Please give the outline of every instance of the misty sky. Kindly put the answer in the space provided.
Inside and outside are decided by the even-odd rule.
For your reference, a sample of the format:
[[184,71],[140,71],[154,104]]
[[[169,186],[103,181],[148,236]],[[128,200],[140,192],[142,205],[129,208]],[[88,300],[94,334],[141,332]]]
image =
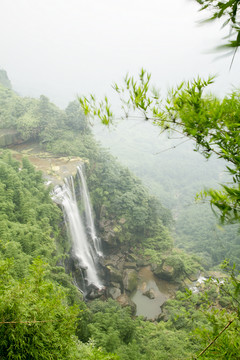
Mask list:
[[229,69],[231,58],[226,57],[216,61],[217,54],[209,51],[219,44],[224,34],[220,29],[220,23],[202,26],[197,26],[197,21],[205,16],[198,13],[199,6],[194,0],[173,0],[169,1],[151,0],[84,0],[0,0],[0,67],[7,71],[14,88],[22,95],[38,96],[43,93],[54,102],[63,107],[78,94],[87,94],[91,91],[99,96],[110,93],[112,81],[120,81],[128,71],[135,74],[143,67],[152,73],[153,82],[165,91],[167,87],[174,85],[185,79],[190,79],[198,75],[219,74],[214,90],[219,96],[229,92],[233,86],[240,86],[238,67],[239,55],[237,55],[231,71]]

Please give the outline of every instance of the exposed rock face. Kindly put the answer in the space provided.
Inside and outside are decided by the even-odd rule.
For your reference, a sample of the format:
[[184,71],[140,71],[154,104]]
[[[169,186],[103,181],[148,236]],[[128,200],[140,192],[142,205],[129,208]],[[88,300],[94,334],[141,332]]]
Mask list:
[[155,293],[153,289],[150,289],[146,291],[143,293],[143,295],[148,297],[150,299],[155,299]]
[[135,315],[136,311],[136,304],[125,294],[123,294],[117,298],[118,303],[123,307],[129,306],[131,309],[132,316],[133,315]]
[[[93,299],[98,297],[106,299],[106,296],[118,301],[123,306],[130,306],[133,315],[136,310],[136,305],[130,298],[133,292],[138,288],[139,276],[142,268],[149,265],[157,276],[168,280],[172,280],[174,270],[171,266],[163,265],[151,265],[151,258],[137,257],[135,248],[130,248],[119,241],[122,232],[122,228],[126,221],[123,217],[117,220],[109,219],[103,205],[99,215],[98,230],[100,230],[104,248],[104,257],[100,259],[100,263],[98,271],[101,278],[105,281],[106,288],[99,289],[91,285],[87,286],[85,281],[86,269],[83,264],[79,263],[79,260],[72,255],[64,264],[68,273],[72,273],[74,284],[81,289],[82,289],[87,299]],[[30,142],[10,147],[14,149],[14,156],[17,160],[21,160],[23,156],[27,156],[32,164],[39,170],[43,172],[46,179],[54,184],[62,184],[64,178],[70,175],[75,175],[76,171],[76,166],[85,161],[78,157],[53,157],[50,153],[42,152],[41,148],[38,144]],[[144,288],[145,294],[150,299],[156,299],[158,295],[154,293],[154,289]],[[14,144],[14,138],[9,138],[6,136],[2,138],[5,145],[10,145]],[[14,132],[11,137],[18,136]],[[70,252],[69,247],[65,252]],[[0,133],[0,142],[1,140],[1,131]],[[151,303],[156,300],[152,300]]]
[[86,299],[93,300],[97,298],[102,297],[104,294],[105,296],[105,291],[106,289],[104,288],[100,289],[93,284],[89,284],[91,285],[88,285],[86,295],[85,294]]
[[120,288],[116,287],[110,287],[108,292],[109,292],[110,297],[115,300],[120,296],[121,296],[121,292]]
[[137,288],[138,281],[137,276],[137,271],[131,268],[129,269],[125,269],[123,273],[123,281],[124,289],[129,292],[131,293],[132,292]]
[[[41,146],[36,142],[25,142],[19,138],[16,131],[11,129],[6,131],[9,132],[18,139],[14,142],[7,144],[14,151],[13,156],[16,160],[21,161],[23,157],[27,157],[31,163],[35,166],[36,170],[42,171],[44,178],[55,185],[62,185],[65,178],[71,175],[75,177],[77,170],[77,166],[85,162],[85,160],[77,156],[73,156],[59,157],[53,155],[47,152],[43,152]],[[4,139],[4,130],[0,128],[0,147],[5,145],[1,145],[1,139]]]
[[104,240],[106,244],[110,247],[113,247],[117,245],[117,239],[115,235],[116,235],[114,231],[114,221],[109,220],[104,217],[101,217],[101,219],[99,223],[99,228],[102,234],[103,232],[104,234]]

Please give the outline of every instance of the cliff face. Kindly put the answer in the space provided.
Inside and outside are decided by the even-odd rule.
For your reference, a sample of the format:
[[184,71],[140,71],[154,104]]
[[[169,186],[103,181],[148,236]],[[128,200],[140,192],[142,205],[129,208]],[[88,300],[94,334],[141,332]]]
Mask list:
[[[34,142],[25,142],[19,143],[13,140],[7,147],[12,150],[12,154],[15,159],[20,160],[24,157],[27,157],[31,163],[35,166],[35,168],[43,173],[45,179],[48,184],[52,183],[54,185],[61,185],[63,182],[65,177],[67,177],[71,175],[75,176],[77,166],[86,161],[80,157],[74,156],[65,157],[55,156],[47,152],[43,152],[41,148],[38,143]],[[15,136],[17,134],[12,134]]]
[[[100,259],[99,274],[105,285],[105,289],[104,294],[93,289],[89,289],[88,294],[88,299],[92,299],[100,296],[104,298],[109,297],[117,301],[123,306],[130,306],[134,315],[138,311],[136,303],[131,300],[132,297],[137,291],[138,297],[144,296],[146,301],[150,302],[148,306],[152,306],[153,300],[143,295],[144,291],[149,291],[153,294],[151,287],[152,282],[146,281],[142,277],[143,269],[147,266],[154,279],[152,271],[154,267],[150,260],[148,261],[141,259],[136,255],[136,250],[125,244],[120,244],[118,240],[118,234],[120,227],[126,223],[126,218],[120,218],[117,222],[112,220],[108,220],[103,207],[100,215],[99,224],[100,233],[104,234],[102,239],[104,254],[103,258]],[[75,176],[77,166],[84,161],[81,157],[67,156],[69,157],[58,157],[46,152],[42,151],[40,145],[36,142],[19,143],[13,138],[11,143],[7,146],[11,149],[14,158],[20,161],[23,157],[27,157],[32,164],[39,170],[43,172],[46,183],[51,183],[54,185],[61,185],[65,178],[71,175]],[[73,277],[80,286],[83,278],[84,269],[79,269],[73,256],[65,263],[67,271],[73,274]],[[173,290],[166,291],[166,299],[173,294]],[[161,312],[160,308],[161,300],[157,305],[159,313]],[[146,284],[143,286],[144,280]]]

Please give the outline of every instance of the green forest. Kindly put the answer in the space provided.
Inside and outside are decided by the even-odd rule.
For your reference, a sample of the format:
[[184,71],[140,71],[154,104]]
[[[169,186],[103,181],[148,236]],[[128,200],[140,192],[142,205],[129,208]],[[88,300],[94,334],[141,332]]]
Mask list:
[[[38,98],[20,96],[12,86],[5,69],[0,71],[0,360],[92,360],[141,360],[240,359],[240,235],[239,231],[240,211],[240,92],[236,89],[221,98],[207,91],[216,79],[210,76],[207,80],[197,77],[191,81],[184,81],[170,90],[164,99],[151,82],[151,74],[142,69],[137,77],[127,74],[122,83],[111,86],[119,98],[123,115],[117,125],[108,97],[99,103],[94,95],[81,97],[69,103],[65,109],[60,109],[43,94]],[[89,256],[94,259],[101,286],[88,282],[87,267],[81,262],[71,235],[71,225],[62,202],[56,201],[55,190],[66,188],[67,180],[71,184],[79,216],[85,225]],[[206,15],[206,22],[221,21],[232,30],[218,50],[231,52],[231,67],[240,44],[239,1],[196,0]],[[103,256],[94,254],[89,227],[85,224],[87,216],[76,160],[82,167],[90,197],[88,212],[92,212],[97,235],[101,240]],[[153,318],[143,315],[137,315],[138,303],[132,300],[140,290],[149,307],[153,307],[157,296],[154,290],[160,284],[169,290]],[[61,161],[64,175],[59,175]]]
[[218,188],[220,183],[228,182],[229,178],[224,167],[224,163],[215,157],[206,160],[198,153],[193,151],[194,143],[187,139],[178,139],[174,136],[168,137],[160,132],[157,126],[153,126],[147,122],[143,122],[138,118],[118,122],[114,128],[106,128],[94,123],[93,132],[96,138],[116,156],[125,165],[142,180],[150,192],[156,196],[166,208],[170,209],[174,220],[173,227],[175,244],[179,247],[196,254],[201,257],[202,264],[207,268],[212,268],[219,265],[226,257],[239,267],[239,228],[238,224],[225,225],[220,223],[208,203],[195,200],[196,194],[207,187]]
[[[87,120],[77,102],[71,102],[65,110],[60,110],[43,95],[40,99],[22,98],[13,91],[6,74],[2,72],[1,86],[0,91],[0,124],[1,130],[0,181],[0,265],[1,273],[0,298],[0,359],[7,359],[189,359],[194,358],[228,325],[227,329],[202,357],[206,359],[239,359],[239,323],[238,312],[239,282],[236,271],[226,261],[224,266],[228,274],[224,281],[208,281],[197,294],[187,289],[184,281],[188,278],[195,278],[199,271],[205,273],[221,263],[226,253],[220,249],[214,258],[214,247],[202,233],[188,246],[187,229],[192,234],[188,223],[181,222],[181,214],[177,231],[170,210],[163,206],[157,197],[153,196],[141,181],[96,142]],[[19,163],[16,159],[11,142],[37,145],[38,149],[58,157],[79,156],[85,163],[87,181],[96,218],[97,229],[105,244],[104,251],[110,254],[119,249],[130,254],[135,262],[153,264],[160,273],[164,266],[171,266],[172,272],[169,281],[179,285],[174,297],[165,303],[161,315],[156,321],[149,321],[141,317],[136,317],[129,306],[123,307],[111,298],[98,299],[86,302],[73,283],[73,275],[68,265],[71,254],[71,247],[64,224],[62,210],[50,199],[52,185],[46,186],[43,173],[34,168],[26,154]],[[229,235],[228,249],[231,262],[238,258],[239,246],[236,240]],[[213,259],[208,264],[202,249]],[[182,235],[184,246],[178,246]],[[177,242],[174,234],[178,231]],[[189,208],[192,217],[194,212]]]

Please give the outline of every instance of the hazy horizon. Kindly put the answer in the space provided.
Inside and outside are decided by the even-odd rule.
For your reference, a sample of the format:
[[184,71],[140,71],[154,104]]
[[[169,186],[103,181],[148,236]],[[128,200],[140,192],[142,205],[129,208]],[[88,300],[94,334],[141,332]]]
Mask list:
[[1,4],[0,25],[1,32],[0,45],[2,51],[0,67],[6,70],[15,90],[24,96],[38,97],[42,93],[59,106],[64,107],[78,95],[93,93],[100,97],[111,92],[112,81],[121,81],[127,72],[135,74],[143,67],[152,73],[153,82],[164,92],[168,87],[200,75],[206,77],[210,74],[220,74],[211,90],[221,96],[239,84],[237,73],[237,64],[240,57],[237,53],[231,72],[229,69],[231,57],[216,60],[217,54],[211,51],[220,43],[224,33],[220,28],[221,23],[198,26],[197,22],[207,15],[198,12],[199,6],[195,1],[185,0],[177,0],[161,3],[156,0],[149,0],[148,4],[142,0],[123,1],[115,3],[109,0],[96,1],[56,0],[38,2],[27,0],[3,0]]

